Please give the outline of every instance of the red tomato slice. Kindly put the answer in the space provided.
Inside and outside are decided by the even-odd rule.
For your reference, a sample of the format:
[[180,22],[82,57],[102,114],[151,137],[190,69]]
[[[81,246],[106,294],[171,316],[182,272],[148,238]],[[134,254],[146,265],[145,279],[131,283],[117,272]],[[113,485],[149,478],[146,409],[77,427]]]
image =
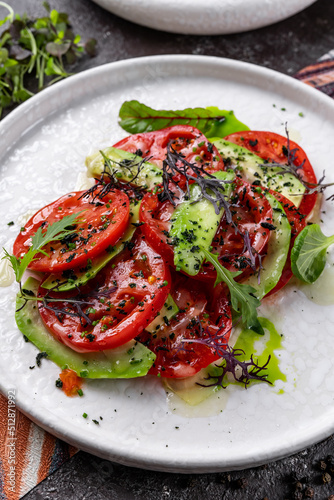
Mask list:
[[[86,285],[69,296],[67,292],[60,293],[52,292],[48,294],[48,298],[61,298],[63,302],[54,302],[48,303],[46,308],[42,303],[39,310],[42,320],[51,334],[61,342],[78,352],[100,351],[117,347],[124,344],[138,335],[154,318],[165,302],[170,288],[170,273],[162,258],[148,245],[142,237],[138,236],[127,247],[127,248]],[[45,297],[47,291],[40,286],[39,297]],[[78,307],[80,306],[86,317],[78,317]],[[71,299],[80,300],[81,305],[70,302]],[[58,310],[54,311],[50,307]]]
[[[284,151],[288,144],[287,138],[273,132],[253,131],[245,131],[231,134],[225,137],[226,140],[244,147],[266,160],[282,164],[287,163],[287,158]],[[290,140],[290,151],[295,150],[295,158],[294,165],[298,167],[304,162],[303,167],[298,171],[305,181],[312,184],[317,184],[317,180],[312,166],[306,154],[298,144]],[[314,207],[317,199],[317,193],[304,195],[299,210],[302,214],[308,215]]]
[[129,218],[129,197],[119,190],[113,190],[100,199],[95,191],[94,195],[83,196],[85,192],[72,192],[62,197],[38,211],[26,224],[24,230],[19,234],[14,243],[13,252],[18,259],[27,252],[31,243],[31,238],[40,226],[44,227],[62,219],[66,216],[83,211],[78,217],[78,223],[73,234],[63,240],[53,241],[42,248],[49,255],[37,254],[37,259],[30,263],[29,268],[35,271],[48,272],[59,272],[81,266],[85,267],[88,261],[107,249],[110,245],[114,245],[124,232],[127,226]]
[[279,281],[275,287],[267,295],[272,295],[282,288],[289,282],[293,275],[291,268],[291,262],[290,258],[291,250],[293,246],[295,238],[302,230],[306,224],[306,216],[301,213],[298,208],[280,193],[270,190],[270,193],[281,203],[291,227],[291,236],[290,247],[288,255],[287,260],[283,269],[281,277]]
[[171,141],[173,147],[177,152],[182,154],[185,160],[190,163],[194,163],[199,166],[203,166],[207,170],[225,170],[224,164],[215,146],[209,142],[207,138],[197,129],[193,127],[185,125],[178,125],[157,131],[132,135],[116,143],[114,147],[138,154],[144,157],[149,157],[150,161],[162,167],[163,160],[165,160],[167,151],[167,146]]
[[[230,336],[232,324],[229,302],[227,298],[222,284],[217,285],[213,292],[202,283],[185,276],[174,275],[171,295],[181,311],[155,334],[145,331],[137,338],[156,354],[156,359],[149,373],[169,378],[182,378],[191,376],[221,357],[216,348],[225,349]],[[211,346],[209,340],[214,340]]]
[[[264,196],[257,192],[257,188],[241,180],[237,180],[237,185],[231,199],[232,203],[231,207],[232,219],[242,234],[248,232],[250,243],[255,253],[261,254],[265,249],[270,233],[269,227],[272,222],[272,208]],[[171,225],[170,221],[175,207],[168,201],[160,202],[157,194],[147,193],[142,200],[140,211],[140,220],[144,223],[142,230],[150,244],[162,255],[169,265],[174,266],[174,255],[172,243],[169,233]],[[250,271],[249,252],[245,246],[244,238],[236,231],[234,226],[226,222],[226,218],[224,215],[212,244],[213,252],[219,255],[220,259],[225,267],[233,271],[237,270]],[[204,280],[215,280],[216,273],[211,264],[205,263],[202,268],[201,272],[197,275],[197,279]]]

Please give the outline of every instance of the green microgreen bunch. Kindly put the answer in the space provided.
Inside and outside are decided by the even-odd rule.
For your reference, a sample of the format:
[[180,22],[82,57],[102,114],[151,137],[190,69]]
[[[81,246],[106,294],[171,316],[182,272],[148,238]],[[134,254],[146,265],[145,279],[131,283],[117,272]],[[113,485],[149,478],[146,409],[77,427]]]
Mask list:
[[31,19],[25,14],[21,16],[15,13],[7,3],[0,1],[0,7],[8,9],[8,15],[0,21],[0,25],[6,28],[0,36],[0,118],[4,108],[24,101],[33,95],[33,91],[26,88],[28,76],[35,77],[38,85],[33,85],[39,92],[46,84],[50,85],[61,79],[68,77],[71,73],[67,72],[66,65],[73,64],[84,51],[91,56],[95,55],[96,41],[92,39],[88,40],[83,47],[80,35],[74,35],[67,14],[51,9],[47,2],[42,3],[47,11],[46,16],[35,19]]

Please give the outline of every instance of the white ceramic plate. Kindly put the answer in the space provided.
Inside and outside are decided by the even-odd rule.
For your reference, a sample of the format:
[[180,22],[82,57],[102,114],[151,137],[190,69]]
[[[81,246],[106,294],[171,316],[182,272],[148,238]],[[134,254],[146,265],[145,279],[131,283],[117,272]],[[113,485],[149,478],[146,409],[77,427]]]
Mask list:
[[186,34],[205,35],[227,34],[248,31],[269,25],[287,18],[301,11],[316,1],[314,0],[92,0],[111,12],[131,21],[148,27],[170,32]]
[[[233,386],[225,392],[221,391],[220,399],[204,405],[188,418],[184,409],[174,411],[176,402],[168,403],[160,381],[152,378],[123,381],[91,381],[86,384],[83,398],[68,398],[54,385],[60,371],[51,361],[43,360],[41,368],[29,369],[35,362],[36,350],[32,344],[25,343],[14,322],[14,303],[17,286],[0,289],[0,388],[4,394],[13,387],[17,392],[17,403],[22,410],[45,429],[82,449],[121,463],[166,471],[199,472],[249,467],[291,454],[331,434],[334,430],[334,308],[309,301],[300,290],[292,286],[263,306],[262,313],[273,320],[283,335],[283,349],[279,352],[282,371],[287,375],[287,383],[279,382],[274,388],[262,383],[246,390]],[[284,122],[288,122],[291,135],[305,148],[318,175],[326,168],[328,181],[334,181],[331,144],[334,133],[334,103],[321,93],[287,76],[245,63],[215,58],[191,56],[165,56],[134,59],[110,64],[79,74],[44,91],[21,106],[0,123],[0,176],[1,196],[0,245],[10,249],[21,223],[18,217],[29,209],[35,210],[74,188],[79,172],[84,172],[84,157],[93,151],[114,143],[126,134],[117,125],[118,110],[125,99],[137,99],[159,109],[215,105],[235,111],[237,117],[252,128],[284,133]],[[334,202],[327,202],[326,213],[322,214],[325,234],[334,234]],[[91,421],[100,417],[104,418],[98,426]],[[85,412],[90,416],[86,421],[81,415]],[[14,221],[16,226],[7,226],[8,221]]]

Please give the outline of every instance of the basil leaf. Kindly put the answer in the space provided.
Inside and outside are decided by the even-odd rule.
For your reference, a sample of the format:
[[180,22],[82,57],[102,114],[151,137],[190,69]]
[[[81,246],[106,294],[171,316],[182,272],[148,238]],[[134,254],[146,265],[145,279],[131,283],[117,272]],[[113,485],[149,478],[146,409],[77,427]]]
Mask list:
[[317,224],[312,224],[304,228],[297,237],[291,252],[291,268],[294,275],[299,279],[310,284],[316,281],[325,268],[327,248],[334,243],[334,235],[327,237],[323,234],[319,225]]
[[132,134],[155,131],[175,125],[187,125],[192,126],[198,129],[207,137],[224,137],[233,132],[249,130],[247,126],[239,121],[234,115],[233,111],[220,110],[216,107],[211,107],[203,108],[199,107],[180,110],[156,110],[136,100],[132,100],[123,102],[119,112],[119,124],[123,129]]

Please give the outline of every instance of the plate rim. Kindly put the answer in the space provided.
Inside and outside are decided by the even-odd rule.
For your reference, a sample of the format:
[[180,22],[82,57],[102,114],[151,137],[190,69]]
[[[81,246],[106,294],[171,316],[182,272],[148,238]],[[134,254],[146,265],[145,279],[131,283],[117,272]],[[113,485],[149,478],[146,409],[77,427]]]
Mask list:
[[[130,454],[113,452],[109,449],[92,447],[89,439],[83,439],[83,436],[69,435],[69,427],[65,420],[58,430],[52,421],[48,422],[43,420],[39,412],[31,408],[32,399],[22,401],[18,395],[17,407],[38,425],[54,435],[83,450],[128,466],[143,467],[147,469],[169,472],[197,473],[214,472],[252,467],[267,463],[295,453],[323,439],[333,432],[333,424],[322,427],[321,433],[314,433],[299,441],[289,452],[278,450],[268,458],[264,453],[254,461],[245,463],[238,459],[228,465],[221,466],[215,459],[210,464],[207,460],[206,465],[198,464],[198,460],[192,463],[176,462],[168,465],[161,457],[148,458],[144,453],[139,458]],[[334,110],[334,101],[328,96],[311,87],[307,86],[303,83],[277,71],[252,64],[239,61],[211,56],[181,55],[165,55],[161,56],[148,56],[114,62],[92,68],[77,74],[44,90],[16,108],[0,122],[0,137],[4,128],[13,127],[22,115],[26,115],[39,101],[43,102],[51,96],[61,93],[63,86],[76,86],[78,81],[94,77],[102,73],[111,71],[134,64],[140,66],[162,61],[184,64],[186,60],[190,63],[201,64],[212,64],[225,67],[232,67],[242,70],[248,69],[252,72],[274,78],[292,85],[312,97],[316,98]],[[8,383],[0,381],[0,390],[4,395],[9,388]],[[14,142],[10,147],[16,146]],[[3,147],[5,155],[7,150]],[[47,411],[52,417],[52,412]]]
[[[293,0],[293,3],[285,1],[285,11],[281,12],[277,7],[277,0],[255,0],[250,4],[245,0],[237,0],[237,13],[248,8],[249,15],[240,23],[240,16],[232,20],[232,24],[227,24],[226,19],[231,21],[231,10],[232,4],[227,4],[222,0],[209,0],[200,4],[192,2],[192,12],[190,16],[173,18],[173,24],[165,16],[176,11],[179,15],[189,5],[182,6],[183,2],[175,1],[171,8],[172,0],[152,0],[148,8],[143,13],[143,6],[139,4],[138,9],[138,0],[95,0],[91,1],[108,11],[129,21],[148,28],[174,33],[193,35],[224,35],[245,32],[271,25],[284,20],[304,10],[318,0]],[[215,11],[214,22],[212,23],[210,12]],[[201,23],[195,22],[201,15]]]

